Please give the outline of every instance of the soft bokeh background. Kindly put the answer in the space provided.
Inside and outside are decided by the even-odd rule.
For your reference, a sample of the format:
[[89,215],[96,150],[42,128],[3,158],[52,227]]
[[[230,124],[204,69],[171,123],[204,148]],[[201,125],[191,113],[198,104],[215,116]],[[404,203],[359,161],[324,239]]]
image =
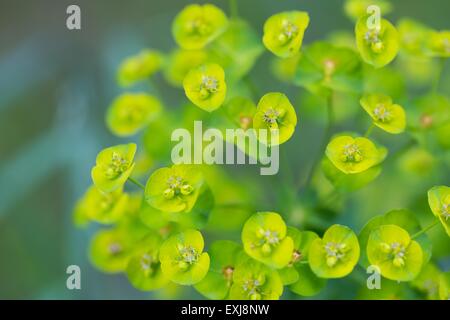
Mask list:
[[[78,230],[72,225],[71,214],[74,203],[90,183],[90,170],[97,152],[104,147],[119,142],[106,129],[103,118],[106,108],[115,95],[121,92],[115,81],[115,71],[121,59],[146,47],[153,47],[167,52],[175,45],[170,32],[171,22],[176,13],[193,1],[181,0],[120,0],[52,1],[1,0],[0,5],[0,261],[0,298],[67,298],[146,298],[151,295],[134,290],[124,276],[111,276],[97,271],[89,264],[86,254],[88,240],[94,229]],[[322,38],[332,30],[344,29],[352,30],[354,24],[343,15],[342,0],[239,0],[239,12],[261,34],[264,20],[275,12],[291,9],[308,10],[312,21],[305,37],[305,43]],[[395,10],[388,18],[394,21],[401,16],[413,17],[437,29],[449,28],[450,2],[439,0],[395,0]],[[402,205],[402,190],[391,190],[382,178],[374,186],[358,195],[366,209],[361,216],[347,222],[358,230],[368,217]],[[315,151],[314,138],[315,132],[306,123],[300,127],[291,146],[292,152],[288,152],[288,162],[295,175],[303,175],[309,165],[304,155]],[[250,76],[258,80],[262,90],[276,88],[293,93],[292,88],[285,89],[267,72],[269,53],[265,52]],[[76,264],[82,268],[82,291],[70,291],[65,288],[66,266]],[[78,4],[82,11],[82,31],[70,31],[66,29],[66,9],[69,4]],[[181,92],[173,90],[161,83],[166,105],[176,104],[180,100]],[[344,295],[336,296],[339,291],[329,290],[325,297],[352,297],[356,288],[348,287]],[[211,1],[219,6],[228,11],[228,1]],[[193,290],[187,290],[184,297],[200,298]],[[448,169],[439,179],[448,182]],[[261,180],[262,185],[269,180]]]

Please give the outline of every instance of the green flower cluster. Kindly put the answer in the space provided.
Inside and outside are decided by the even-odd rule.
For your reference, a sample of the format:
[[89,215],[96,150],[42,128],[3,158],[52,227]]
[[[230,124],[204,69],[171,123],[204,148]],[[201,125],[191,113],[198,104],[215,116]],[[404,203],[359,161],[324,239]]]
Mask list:
[[[356,298],[414,298],[449,299],[450,275],[439,266],[439,257],[448,256],[448,237],[450,233],[450,187],[444,185],[448,179],[450,143],[450,103],[447,92],[440,92],[439,79],[429,77],[441,73],[437,61],[445,62],[450,55],[450,32],[434,30],[414,20],[402,18],[395,26],[383,17],[394,8],[387,0],[346,0],[343,11],[355,24],[354,32],[339,31],[320,41],[302,44],[311,19],[305,11],[284,11],[270,15],[258,32],[234,12],[230,18],[215,4],[188,5],[173,19],[172,32],[177,47],[167,54],[148,48],[120,63],[117,78],[120,85],[127,88],[152,79],[159,71],[168,83],[180,91],[183,99],[180,108],[167,112],[162,93],[153,84],[150,92],[124,92],[114,99],[106,113],[105,124],[115,136],[130,139],[141,138],[140,143],[124,143],[100,150],[91,171],[92,184],[74,207],[74,221],[79,227],[94,222],[103,226],[91,239],[89,254],[92,264],[105,273],[124,273],[136,289],[155,292],[156,297],[178,297],[183,287],[190,286],[206,298],[257,300],[315,296],[326,292],[336,278],[358,284]],[[319,151],[310,169],[302,162],[300,187],[295,189],[289,163],[281,163],[289,179],[266,182],[269,194],[264,193],[261,184],[245,175],[230,176],[222,167],[170,163],[171,130],[182,127],[192,132],[193,120],[202,120],[204,126],[226,129],[267,129],[269,134],[256,136],[263,145],[289,147],[295,135],[299,116],[303,122],[320,123],[319,137],[298,134],[299,139],[311,140]],[[278,91],[261,92],[249,73],[265,49],[270,53],[272,74],[278,79],[295,87],[302,93],[298,99]],[[369,266],[376,266],[382,276],[382,290],[377,293],[366,291],[366,279],[359,280]],[[433,84],[426,93],[413,98],[406,94],[403,83],[407,80]],[[367,7],[377,5],[383,16],[376,27],[370,27]],[[394,206],[415,207],[417,213],[401,208],[376,216],[370,213]],[[369,186],[382,174],[378,190]],[[439,223],[442,227],[429,236],[428,231]],[[391,192],[405,199],[392,201]],[[423,229],[421,221],[430,221],[430,225]],[[358,233],[350,226],[363,226]],[[250,150],[240,150],[251,156]],[[396,184],[397,179],[407,185]],[[428,74],[429,67],[436,71]]]

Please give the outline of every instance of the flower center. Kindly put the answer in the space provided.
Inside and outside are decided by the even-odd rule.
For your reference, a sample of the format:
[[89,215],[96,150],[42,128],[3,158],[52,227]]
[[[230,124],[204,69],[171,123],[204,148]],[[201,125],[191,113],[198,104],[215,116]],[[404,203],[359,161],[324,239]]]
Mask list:
[[346,244],[340,243],[328,242],[324,247],[326,254],[326,262],[329,267],[333,267],[337,264],[339,260],[341,260],[345,257],[345,253],[348,249]]
[[143,254],[140,260],[140,266],[147,276],[153,273],[156,268],[158,264],[158,263],[157,259],[154,259],[153,256],[147,253],[146,253],[144,254]]
[[261,247],[262,252],[265,254],[270,254],[272,249],[272,247],[277,246],[280,240],[279,235],[277,231],[265,230],[261,228],[258,232],[257,236],[260,240],[257,244],[257,246]]
[[187,32],[191,34],[202,36],[205,36],[211,33],[211,28],[209,24],[210,23],[207,23],[203,17],[198,17],[196,18],[191,20],[187,23],[186,28]]
[[256,279],[251,279],[244,281],[244,282],[242,286],[243,290],[247,293],[251,300],[256,300],[261,299],[260,288],[261,284],[262,285],[260,280]]
[[283,20],[282,23],[281,33],[280,33],[278,38],[281,43],[284,44],[293,38],[298,34],[298,26],[291,22],[287,20]]
[[121,118],[122,118],[131,123],[138,122],[143,118],[144,114],[144,109],[142,105],[134,104],[135,105],[130,105],[125,108],[124,107],[121,111]]
[[281,114],[281,112],[272,108],[270,108],[264,112],[263,117],[263,121],[267,124],[269,128],[277,128],[278,124]]
[[179,255],[178,262],[179,266],[181,269],[185,269],[196,262],[198,259],[200,255],[197,251],[196,249],[189,245],[190,246],[184,246],[179,249]]
[[378,29],[373,29],[367,31],[364,37],[366,43],[370,45],[372,51],[376,53],[380,53],[384,48],[384,45],[380,38]]
[[122,246],[118,243],[115,242],[110,244],[109,243],[108,250],[111,255],[117,255],[121,253],[122,251]]
[[363,159],[361,151],[359,147],[354,143],[344,146],[342,161],[346,162],[359,162]]
[[383,104],[378,104],[380,105],[377,105],[373,112],[374,115],[377,120],[382,122],[386,122],[390,121],[391,117],[391,113],[389,109]]
[[219,85],[218,81],[215,77],[211,76],[207,76],[206,75],[202,76],[202,81],[200,85],[200,94],[201,98],[205,99],[209,97],[212,93],[216,93],[218,91]]
[[405,257],[406,251],[405,247],[401,244],[397,242],[394,242],[390,244],[390,245],[386,243],[381,243],[381,247],[382,251],[389,254],[389,258],[393,261],[394,266],[399,267],[400,267],[404,266],[405,262]]
[[194,190],[192,186],[185,181],[182,177],[178,176],[172,176],[167,180],[167,184],[168,188],[163,192],[163,196],[167,199],[171,199],[175,196],[183,195],[187,195],[191,194],[193,190]]
[[127,170],[129,166],[129,161],[121,156],[119,153],[115,152],[112,153],[111,161],[108,165],[105,170],[105,174],[107,178],[112,179],[116,178],[118,176]]

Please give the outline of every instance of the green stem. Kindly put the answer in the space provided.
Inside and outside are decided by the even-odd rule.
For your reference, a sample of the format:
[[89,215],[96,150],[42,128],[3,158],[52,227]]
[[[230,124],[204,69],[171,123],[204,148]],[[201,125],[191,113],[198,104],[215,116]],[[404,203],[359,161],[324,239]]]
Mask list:
[[300,264],[309,264],[309,261],[307,260],[302,260],[296,263]]
[[425,233],[431,229],[440,222],[439,221],[437,218],[434,222],[429,225],[418,232],[412,235],[411,238],[412,239],[414,239],[418,237],[424,233]]
[[435,77],[432,84],[431,91],[434,95],[435,94],[438,92],[438,89],[441,77],[445,66],[446,60],[446,58],[440,58],[439,63],[438,69]]
[[230,14],[231,17],[233,18],[237,18],[238,16],[238,7],[237,0],[229,0]]
[[368,138],[375,126],[376,125],[372,122],[370,126],[365,133],[364,136],[364,137]]
[[327,145],[329,141],[331,134],[334,122],[333,98],[333,92],[331,92],[327,98],[327,122],[321,144],[319,150],[319,152],[310,170],[305,183],[305,188],[308,188],[310,185],[318,164],[319,163]]
[[140,188],[145,191],[145,186],[136,180],[131,177],[128,177],[128,181],[132,182],[134,184]]

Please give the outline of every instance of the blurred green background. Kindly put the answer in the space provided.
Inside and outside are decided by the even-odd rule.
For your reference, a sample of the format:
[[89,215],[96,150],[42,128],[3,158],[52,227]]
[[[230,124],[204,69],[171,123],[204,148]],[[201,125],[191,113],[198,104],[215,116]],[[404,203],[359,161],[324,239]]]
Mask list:
[[[188,3],[205,3],[205,1],[169,0],[121,0],[51,1],[1,0],[0,5],[0,272],[0,298],[63,299],[81,298],[85,299],[146,298],[151,295],[134,290],[123,275],[112,276],[97,271],[88,262],[86,252],[89,238],[95,227],[87,231],[75,229],[71,219],[72,208],[76,200],[90,184],[90,168],[99,149],[119,142],[106,129],[103,118],[105,110],[112,99],[121,92],[115,81],[116,68],[123,58],[146,47],[153,47],[167,52],[175,46],[170,30],[173,17]],[[296,9],[309,11],[311,22],[305,36],[305,43],[324,38],[329,32],[343,29],[353,31],[353,23],[343,15],[342,0],[239,0],[239,13],[261,34],[264,20],[275,12]],[[353,212],[354,219],[347,223],[359,230],[368,217],[406,205],[403,196],[414,191],[416,180],[409,181],[407,190],[398,190],[384,175],[369,187],[355,195],[353,203],[364,201],[365,212]],[[449,29],[450,2],[441,0],[396,0],[389,19],[395,22],[400,17],[412,17],[437,29]],[[287,154],[288,162],[295,175],[305,175],[309,166],[306,155],[315,151],[314,139],[316,127],[300,123],[299,130],[290,145],[294,151]],[[298,90],[279,83],[268,72],[269,53],[265,52],[250,76],[258,80],[262,91],[279,89],[292,94]],[[82,290],[66,290],[66,267],[72,264],[80,265],[82,272]],[[66,29],[66,9],[71,3],[81,6],[82,30],[70,31]],[[172,90],[159,78],[167,106],[175,105],[182,97],[182,92]],[[346,298],[331,289],[323,297]],[[355,287],[341,287],[349,297],[354,296]],[[216,4],[228,12],[228,1],[211,1]],[[200,298],[193,290],[188,289],[183,297]],[[447,169],[439,178],[440,182],[450,181]],[[432,241],[449,241],[438,234]],[[448,73],[443,88],[449,84]],[[263,186],[268,180],[259,178]],[[442,262],[448,268],[449,264],[447,260]],[[301,152],[296,148],[301,142]],[[448,243],[443,250],[448,250]]]

